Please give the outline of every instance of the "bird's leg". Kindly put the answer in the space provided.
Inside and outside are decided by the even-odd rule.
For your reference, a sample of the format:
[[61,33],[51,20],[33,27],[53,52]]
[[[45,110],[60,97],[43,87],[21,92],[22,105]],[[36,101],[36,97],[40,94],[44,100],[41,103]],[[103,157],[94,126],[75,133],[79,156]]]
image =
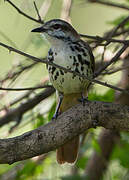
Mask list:
[[52,120],[57,119],[58,115],[59,115],[59,111],[63,98],[63,94],[60,94],[59,97],[59,101],[56,107],[56,110],[52,118]]
[[80,103],[81,102],[83,105],[84,107],[85,105],[85,103],[88,102],[88,96],[85,97],[83,91],[81,94],[81,98],[78,99]]

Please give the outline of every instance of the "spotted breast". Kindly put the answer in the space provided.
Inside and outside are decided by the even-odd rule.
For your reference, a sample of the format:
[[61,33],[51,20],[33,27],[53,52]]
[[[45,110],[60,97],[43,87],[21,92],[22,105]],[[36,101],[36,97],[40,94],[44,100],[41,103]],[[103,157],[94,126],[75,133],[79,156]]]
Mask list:
[[[92,54],[88,45],[88,44],[80,40],[80,41],[70,43],[72,42],[68,41],[67,43],[62,42],[59,47],[57,47],[55,46],[50,48],[48,55],[48,61],[50,61],[56,64],[64,67],[71,70],[81,74],[81,75],[85,75],[90,78],[94,77],[93,76],[93,70],[94,68],[91,59],[93,59]],[[89,85],[89,81],[83,78],[63,70],[56,68],[53,66],[49,65],[48,68],[50,79],[50,80],[55,88],[56,89],[60,92],[64,94],[77,93],[81,91],[83,92],[87,87]]]

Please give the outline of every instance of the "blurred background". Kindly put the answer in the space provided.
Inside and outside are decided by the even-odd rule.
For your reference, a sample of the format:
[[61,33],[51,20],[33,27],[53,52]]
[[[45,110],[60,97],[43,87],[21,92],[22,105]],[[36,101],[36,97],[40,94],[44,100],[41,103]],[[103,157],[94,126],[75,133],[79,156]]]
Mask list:
[[[120,180],[123,179],[129,179],[129,133],[112,132],[101,128],[96,129],[90,129],[88,133],[86,132],[82,135],[79,158],[75,165],[71,166],[67,164],[61,166],[56,163],[56,152],[50,152],[44,155],[10,165],[0,165],[0,179],[5,180],[10,179],[22,180],[20,179],[49,180],[59,180],[86,179],[92,177],[88,179]],[[34,101],[38,96],[44,93],[44,89],[38,87],[41,86],[50,84],[45,64],[41,63],[37,63],[32,60],[18,54],[9,51],[1,46],[0,49],[0,88],[11,88],[11,91],[2,89],[0,91],[0,137],[3,138],[13,137],[38,127],[49,122],[55,110],[56,102],[55,104],[56,97],[53,88],[47,98],[41,97],[39,101]],[[128,39],[129,31],[129,19],[119,27],[119,26],[129,15],[129,0],[110,1],[106,0],[37,0],[35,2],[42,20],[47,21],[51,19],[60,18],[65,20],[72,24],[75,29],[81,34],[93,36],[99,36],[109,38],[114,38],[122,40]],[[0,42],[1,42],[39,58],[46,58],[50,45],[39,34],[31,33],[32,29],[41,25],[38,21],[37,13],[34,4],[32,0],[17,0],[9,1],[0,0]],[[100,80],[128,90],[129,82],[128,76],[129,68],[129,64],[128,49],[126,49],[117,62],[112,64],[109,68],[102,72],[98,78]],[[88,41],[92,49],[96,62],[96,71],[112,58],[121,47],[121,44],[101,42],[93,38],[84,37],[84,40]],[[128,100],[129,96],[103,86],[93,84],[89,93],[89,100],[95,100],[119,103],[129,105]],[[27,109],[16,116],[8,114],[12,109],[18,112],[27,103]],[[16,7],[26,14],[36,19],[37,22],[26,17],[22,13],[18,13]],[[36,89],[14,91],[13,88],[29,88],[31,87],[37,87]],[[33,104],[30,108],[29,103]],[[113,30],[117,27],[116,31]]]

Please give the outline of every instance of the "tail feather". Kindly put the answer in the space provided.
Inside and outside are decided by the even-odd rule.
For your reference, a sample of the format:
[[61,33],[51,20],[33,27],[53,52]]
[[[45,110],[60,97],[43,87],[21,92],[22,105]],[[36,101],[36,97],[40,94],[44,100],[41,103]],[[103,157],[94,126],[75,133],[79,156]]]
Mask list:
[[62,164],[66,162],[69,163],[74,163],[76,160],[78,155],[79,143],[79,136],[77,136],[77,137],[70,141],[65,144],[57,150],[57,162],[60,164]]
[[[59,148],[57,150],[57,162],[60,164],[64,164],[65,162],[70,163],[74,163],[76,160],[78,155],[79,143],[79,136],[78,136],[73,139],[69,141]],[[64,112],[65,111],[75,105],[79,103],[78,99],[81,98],[81,93],[77,93],[75,94],[69,94],[64,96],[63,99],[60,109],[60,113]]]

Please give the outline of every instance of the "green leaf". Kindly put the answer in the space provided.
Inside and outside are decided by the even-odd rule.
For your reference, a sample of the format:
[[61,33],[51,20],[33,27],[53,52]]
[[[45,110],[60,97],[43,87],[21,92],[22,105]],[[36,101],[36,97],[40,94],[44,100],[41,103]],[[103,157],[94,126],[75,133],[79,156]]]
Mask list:
[[77,160],[76,165],[77,167],[84,170],[86,166],[86,164],[88,160],[88,158],[84,156],[82,157],[81,158]]
[[92,140],[91,144],[93,148],[94,148],[97,153],[101,154],[101,150],[100,146],[98,142],[95,138],[94,136],[92,139]]
[[[115,26],[121,23],[121,22],[128,16],[125,15],[121,16],[112,21],[109,21],[108,24],[115,25]],[[126,23],[124,27],[127,27],[128,29],[129,25],[129,21],[127,22]]]
[[55,112],[56,106],[56,102],[54,102],[49,112],[48,117],[48,121],[52,121],[51,120]]
[[126,168],[129,169],[129,144],[126,140],[122,140],[121,139],[120,144],[117,144],[114,149],[112,153],[111,159],[114,160],[114,159],[118,159],[121,165]]
[[63,180],[89,180],[89,178],[85,176],[74,175],[72,176],[67,176],[60,178]]
[[37,167],[36,163],[32,162],[33,161],[28,161],[25,165],[23,169],[17,172],[17,180],[23,179],[21,178],[23,177],[27,177],[25,176],[29,177],[27,176],[33,176],[35,171],[36,166]]
[[94,92],[89,93],[88,98],[89,100],[94,101],[92,100],[100,101],[109,102],[113,102],[114,100],[114,90],[111,89],[107,91],[104,95],[98,94]]
[[44,161],[46,160],[46,158],[43,162],[44,163],[41,163],[39,164],[31,160],[26,161],[26,162],[23,168],[17,172],[17,176],[16,180],[20,180],[24,179],[28,180],[32,179],[36,179],[38,175],[42,173],[43,172],[45,167],[46,167],[46,163]]
[[39,114],[37,117],[37,118],[34,124],[34,129],[39,127],[44,124],[45,124],[46,118],[45,120],[44,116]]

